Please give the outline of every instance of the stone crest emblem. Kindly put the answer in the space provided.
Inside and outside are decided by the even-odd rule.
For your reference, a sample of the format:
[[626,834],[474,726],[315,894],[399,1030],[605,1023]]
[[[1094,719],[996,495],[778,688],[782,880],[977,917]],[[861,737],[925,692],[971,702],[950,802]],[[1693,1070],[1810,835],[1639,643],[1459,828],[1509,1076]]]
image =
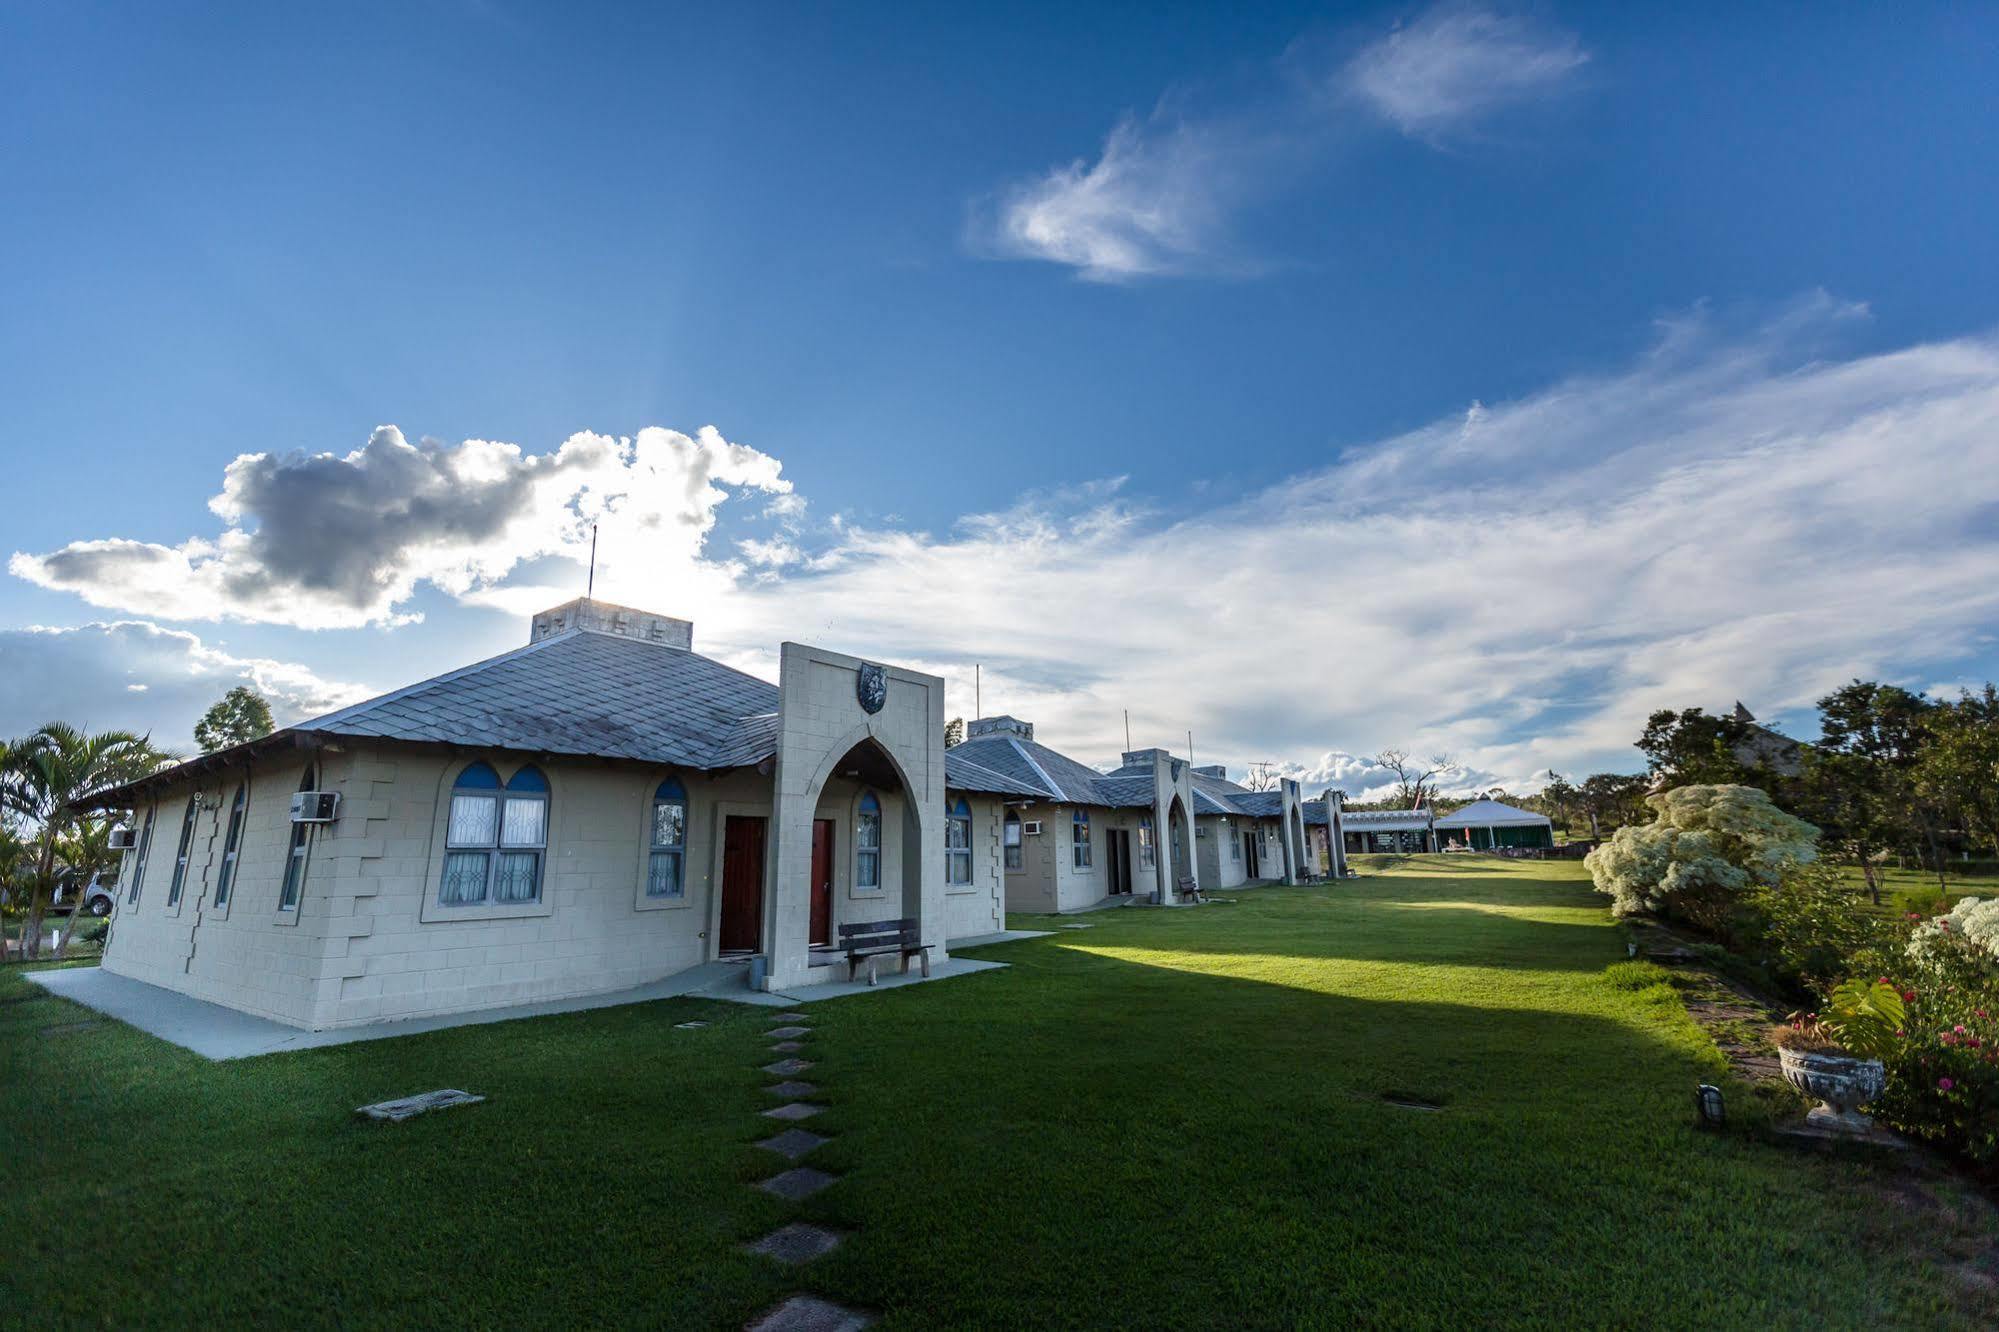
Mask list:
[[857,700],[864,711],[870,715],[878,713],[885,704],[887,693],[886,670],[882,665],[864,662],[859,668],[856,685]]

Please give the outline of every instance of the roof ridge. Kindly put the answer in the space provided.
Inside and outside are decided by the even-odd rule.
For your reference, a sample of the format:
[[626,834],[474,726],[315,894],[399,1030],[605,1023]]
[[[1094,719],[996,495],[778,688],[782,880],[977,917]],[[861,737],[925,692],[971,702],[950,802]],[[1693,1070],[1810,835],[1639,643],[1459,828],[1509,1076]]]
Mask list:
[[1067,795],[1062,786],[1053,779],[1036,759],[1023,747],[1021,742],[1016,736],[1001,737],[1016,750],[1040,778],[1053,799],[1061,800]]

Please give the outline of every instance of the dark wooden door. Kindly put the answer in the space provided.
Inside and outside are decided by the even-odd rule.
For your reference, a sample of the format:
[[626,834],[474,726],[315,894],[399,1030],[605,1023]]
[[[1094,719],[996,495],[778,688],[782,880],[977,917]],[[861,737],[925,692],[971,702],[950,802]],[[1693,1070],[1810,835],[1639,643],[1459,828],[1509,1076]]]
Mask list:
[[1246,830],[1240,833],[1245,859],[1245,874],[1248,879],[1260,878],[1258,858],[1259,839]]
[[820,819],[814,821],[811,880],[810,944],[831,946],[832,880],[834,860],[834,825],[832,820]]
[[730,816],[726,819],[720,935],[720,950],[756,952],[761,946],[761,920],[763,896],[766,819],[758,816]]

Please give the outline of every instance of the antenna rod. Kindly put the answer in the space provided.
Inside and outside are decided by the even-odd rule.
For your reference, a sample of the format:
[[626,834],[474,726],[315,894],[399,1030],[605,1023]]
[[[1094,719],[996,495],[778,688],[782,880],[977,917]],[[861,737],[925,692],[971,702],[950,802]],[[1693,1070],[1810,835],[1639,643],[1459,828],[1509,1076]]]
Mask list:
[[1194,758],[1194,749],[1192,733],[1190,729],[1187,733],[1189,760],[1190,768],[1193,764]]
[[982,665],[975,662],[975,717],[983,717],[982,704]]
[[1123,710],[1126,747],[1126,752],[1130,752],[1131,748],[1131,741],[1129,721],[1129,708]]
[[589,571],[586,586],[586,599],[592,598],[594,591],[594,572],[597,549],[597,539],[598,525],[593,522],[592,529],[592,540],[589,564]]

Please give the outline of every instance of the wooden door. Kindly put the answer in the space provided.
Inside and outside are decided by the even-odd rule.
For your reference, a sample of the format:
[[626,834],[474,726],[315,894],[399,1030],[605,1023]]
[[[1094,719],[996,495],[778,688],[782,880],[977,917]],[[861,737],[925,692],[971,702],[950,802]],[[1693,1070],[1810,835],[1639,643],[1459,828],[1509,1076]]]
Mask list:
[[732,816],[726,818],[722,902],[719,946],[722,951],[756,952],[761,946],[761,921],[763,897],[766,819],[759,816]]
[[834,825],[831,819],[819,819],[814,821],[811,878],[810,944],[830,946],[832,930],[832,883],[834,859]]

